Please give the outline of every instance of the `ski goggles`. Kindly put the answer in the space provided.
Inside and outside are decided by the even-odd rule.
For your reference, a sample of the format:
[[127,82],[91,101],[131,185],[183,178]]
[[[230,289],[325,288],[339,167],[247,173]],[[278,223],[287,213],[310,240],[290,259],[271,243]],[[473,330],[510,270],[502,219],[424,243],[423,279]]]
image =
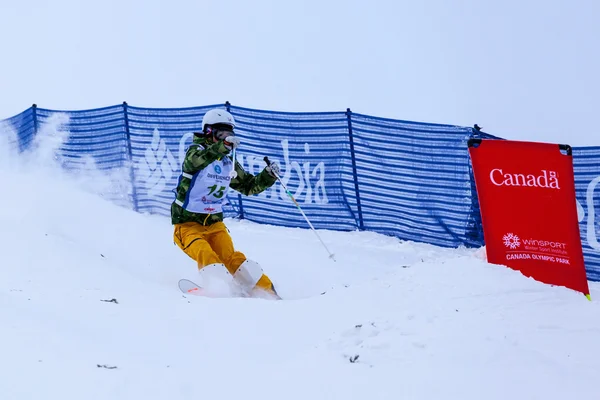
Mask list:
[[215,138],[219,140],[223,140],[230,136],[234,136],[235,134],[232,127],[230,125],[222,124],[216,124],[212,126],[212,130],[211,130]]

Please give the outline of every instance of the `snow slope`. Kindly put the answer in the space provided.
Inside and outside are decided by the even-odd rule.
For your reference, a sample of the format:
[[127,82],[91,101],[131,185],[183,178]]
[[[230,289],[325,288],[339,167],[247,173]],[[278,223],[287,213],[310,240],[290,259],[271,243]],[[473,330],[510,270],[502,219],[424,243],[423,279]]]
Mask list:
[[[365,232],[319,232],[338,261],[329,260],[325,250],[311,230],[259,225],[245,221],[227,221],[237,247],[262,265],[286,300],[186,298],[176,289],[179,278],[197,278],[195,264],[173,244],[171,223],[167,218],[138,214],[102,199],[101,193],[111,186],[97,172],[70,176],[53,166],[52,150],[60,140],[43,145],[34,153],[15,159],[6,142],[0,145],[0,343],[0,398],[4,400],[41,399],[157,399],[416,399],[534,399],[597,398],[600,392],[594,381],[600,371],[600,305],[569,289],[541,284],[507,268],[484,262],[481,250],[437,248]],[[600,285],[590,283],[592,299],[600,299]]]

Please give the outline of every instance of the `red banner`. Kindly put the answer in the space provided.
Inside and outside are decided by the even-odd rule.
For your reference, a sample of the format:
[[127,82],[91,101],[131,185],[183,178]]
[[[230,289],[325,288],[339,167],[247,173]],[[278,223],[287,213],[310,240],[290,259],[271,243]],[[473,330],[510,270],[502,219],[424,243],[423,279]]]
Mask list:
[[577,213],[571,147],[555,144],[485,139],[474,139],[469,142],[469,149],[480,207],[488,262],[507,266],[541,282],[563,286],[579,291],[590,298],[584,263]]

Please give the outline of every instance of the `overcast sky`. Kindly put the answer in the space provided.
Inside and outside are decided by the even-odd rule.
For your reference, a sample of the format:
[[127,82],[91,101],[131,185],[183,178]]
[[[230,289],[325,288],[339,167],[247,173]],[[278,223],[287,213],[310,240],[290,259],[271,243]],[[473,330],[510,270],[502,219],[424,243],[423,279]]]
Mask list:
[[132,105],[144,107],[185,107],[226,102],[245,107],[286,111],[344,111],[348,106],[355,112],[399,119],[471,126],[477,122],[487,132],[510,139],[558,142],[574,145],[600,145],[600,129],[596,123],[600,111],[600,1],[592,0],[464,0],[317,1],[251,0],[147,0],[143,1],[109,0],[90,2],[81,0],[25,1],[0,0],[0,35],[3,53],[0,65],[0,120],[19,113],[34,103],[49,109],[86,109],[118,104],[125,100]]

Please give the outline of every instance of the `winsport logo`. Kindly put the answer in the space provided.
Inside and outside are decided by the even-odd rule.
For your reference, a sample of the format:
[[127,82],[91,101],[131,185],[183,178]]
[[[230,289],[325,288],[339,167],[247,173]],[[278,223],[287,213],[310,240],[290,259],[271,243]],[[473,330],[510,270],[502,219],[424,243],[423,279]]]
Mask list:
[[512,233],[508,233],[503,236],[503,240],[504,244],[506,247],[511,249],[515,249],[521,246],[521,242],[519,237],[516,235]]

